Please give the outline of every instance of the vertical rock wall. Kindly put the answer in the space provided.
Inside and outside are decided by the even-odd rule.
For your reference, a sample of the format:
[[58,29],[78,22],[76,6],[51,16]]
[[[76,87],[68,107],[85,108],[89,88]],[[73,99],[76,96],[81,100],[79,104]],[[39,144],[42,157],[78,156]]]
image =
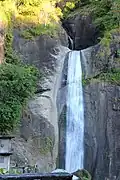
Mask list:
[[[112,83],[99,80],[99,74],[106,72],[109,70],[119,68],[120,65],[114,55],[114,53],[120,48],[119,44],[114,44],[110,50],[111,52],[109,57],[103,56],[99,56],[100,49],[101,49],[100,45],[95,46],[82,51],[82,62],[84,66],[83,70],[86,79],[90,78],[89,83],[84,86],[84,97],[85,119],[85,162],[84,166],[92,175],[93,180],[109,179],[110,180],[119,179],[120,157],[119,155],[120,145],[119,141],[120,137],[119,129],[120,125],[120,87],[117,82]],[[115,65],[117,61],[117,66]]]
[[13,140],[14,154],[12,158],[12,163],[17,164],[20,166],[24,166],[25,164],[33,166],[33,165],[37,164],[41,172],[49,172],[54,169],[55,169],[56,165],[56,161],[58,154],[58,122],[57,109],[56,102],[57,92],[59,88],[61,74],[65,56],[68,50],[65,46],[67,46],[67,37],[64,31],[62,29],[60,34],[57,38],[53,38],[44,35],[34,38],[34,40],[27,40],[21,37],[19,30],[14,30],[14,40],[13,45],[14,49],[18,54],[24,63],[29,64],[35,65],[40,71],[42,76],[38,83],[38,89],[35,96],[29,103],[27,108],[23,110],[23,117],[21,121],[20,128],[16,134],[16,138]]
[[120,160],[120,142],[119,144],[120,136],[120,102],[120,87],[115,85],[111,85],[106,83],[96,82],[92,81],[89,85],[84,88],[85,112],[85,168],[90,172],[91,172],[93,179],[101,180],[102,179],[108,178],[109,180],[113,180],[119,176]]

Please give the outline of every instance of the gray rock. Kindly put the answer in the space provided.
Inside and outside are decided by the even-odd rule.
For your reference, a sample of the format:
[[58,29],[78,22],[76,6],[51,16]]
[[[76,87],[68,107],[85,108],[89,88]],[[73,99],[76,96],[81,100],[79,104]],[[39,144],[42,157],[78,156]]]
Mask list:
[[81,58],[83,70],[83,73],[85,77],[85,79],[94,77],[98,75],[103,72],[107,72],[107,71],[112,69],[116,69],[120,68],[120,62],[118,58],[116,58],[116,52],[119,51],[120,47],[120,42],[119,44],[120,38],[120,34],[117,34],[116,39],[117,40],[118,38],[118,42],[114,41],[111,42],[109,50],[109,54],[106,54],[106,49],[100,44],[98,44],[94,46],[87,48],[81,51]]
[[120,124],[120,100],[119,102],[120,96],[120,87],[115,85],[105,84],[107,83],[96,82],[92,81],[89,86],[88,84],[84,89],[85,113],[85,169],[87,169],[91,174],[93,179],[96,180],[107,179],[112,180],[119,175],[120,163],[120,134],[119,130]]
[[59,167],[63,169],[65,169],[65,161],[66,145],[66,105],[67,89],[67,80],[68,64],[68,53],[67,55],[64,62],[63,67],[62,74],[61,78],[60,85],[59,89],[57,93],[57,99],[56,103],[57,103],[58,114],[58,118],[59,134],[59,151],[57,161],[57,167]]
[[[39,81],[37,95],[30,101],[26,110],[24,110],[20,128],[16,134],[16,138],[13,140],[14,154],[12,158],[13,162],[22,165],[28,164],[32,165],[37,164],[41,172],[51,171],[56,168],[56,159],[59,158],[59,164],[63,162],[62,167],[64,170],[65,142],[65,113],[66,105],[65,107],[66,95],[66,83],[67,61],[64,62],[64,57],[69,50],[61,45],[66,45],[66,35],[58,38],[53,38],[46,36],[39,36],[32,41],[23,39],[20,35],[18,30],[14,30],[14,43],[13,45],[15,50],[20,56],[24,63],[32,64],[38,67],[38,69],[43,73],[43,79]],[[85,124],[85,167],[91,174],[93,180],[98,180],[105,179],[113,180],[116,178],[119,180],[120,158],[120,135],[119,131],[120,123],[119,121],[120,117],[120,87],[118,86],[100,82],[91,81],[91,83],[84,88]],[[66,21],[66,25],[70,36],[74,41],[76,49],[80,49],[87,48],[81,53],[83,69],[86,78],[91,78],[107,70],[120,67],[119,61],[116,64],[115,57],[115,53],[120,47],[120,43],[115,43],[111,44],[109,57],[104,54],[103,57],[99,56],[102,47],[99,44],[90,48],[86,47],[96,44],[96,40],[99,33],[97,29],[91,23],[91,18],[77,16],[72,19]],[[59,142],[59,155],[58,152],[58,140]],[[86,58],[83,58],[83,52]],[[58,129],[58,123],[59,125],[59,132]]]
[[99,32],[98,27],[97,29],[93,23],[92,24],[92,19],[90,15],[88,16],[83,16],[78,13],[78,14],[72,16],[74,17],[71,17],[63,21],[63,26],[66,30],[69,36],[73,39],[74,43],[74,49],[79,50],[84,49],[86,48],[94,45],[98,42]]
[[[84,168],[88,170],[92,176],[92,179],[95,180],[107,179],[112,180],[119,177],[120,159],[119,155],[120,145],[119,141],[120,137],[119,128],[120,124],[119,120],[120,116],[120,87],[116,85],[111,85],[113,84],[103,82],[95,79],[91,79],[90,84],[84,87],[84,92],[85,124],[85,156],[84,161],[85,165]],[[112,53],[119,47],[117,43],[112,50],[111,48],[111,56],[108,58],[103,57],[97,59],[100,49],[100,45],[96,45],[95,47],[88,48],[82,51],[81,56],[85,55],[84,59],[82,56],[82,63],[84,72],[86,78],[91,78],[96,76],[101,73],[106,69],[106,63],[109,71],[112,68],[116,68],[115,63],[115,59]],[[66,141],[65,137],[66,127],[66,92],[67,88],[66,81],[67,63],[67,61],[65,61],[62,75],[63,74],[61,82],[61,86],[59,90],[57,99],[58,105],[60,111],[59,126],[59,164],[61,168],[65,168],[65,151]],[[119,67],[119,63],[118,65],[117,69]]]
[[21,121],[20,127],[16,133],[16,137],[13,142],[14,153],[12,157],[12,163],[21,166],[25,166],[29,165],[32,166],[36,164],[38,167],[40,172],[49,172],[56,167],[56,159],[58,155],[58,122],[56,102],[56,97],[60,82],[60,78],[64,61],[64,58],[69,49],[62,45],[67,45],[67,38],[66,34],[62,29],[62,31],[57,38],[53,38],[44,35],[37,37],[33,40],[27,40],[21,37],[19,30],[14,30],[14,40],[13,45],[14,49],[19,55],[25,64],[29,64],[34,65],[42,72],[42,81],[40,78],[38,85],[38,90],[36,96],[32,99],[30,101],[27,108],[23,110],[23,117]]

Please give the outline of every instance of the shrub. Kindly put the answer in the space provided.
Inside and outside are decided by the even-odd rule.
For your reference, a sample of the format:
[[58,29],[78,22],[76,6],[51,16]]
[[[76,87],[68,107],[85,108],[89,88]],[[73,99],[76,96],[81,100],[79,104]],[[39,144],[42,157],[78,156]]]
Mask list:
[[57,32],[59,32],[59,27],[58,26],[54,24],[53,26],[53,24],[49,24],[45,26],[44,24],[40,24],[31,28],[30,27],[23,31],[22,30],[21,36],[25,38],[26,39],[32,39],[37,36],[42,35],[44,34],[45,36],[45,34],[51,36],[52,37],[56,37],[57,36]]
[[12,46],[13,37],[12,34],[12,29],[8,28],[7,32],[5,35],[5,62],[2,64],[0,64],[0,133],[5,134],[3,133],[8,133],[12,132],[19,122],[21,117],[22,109],[26,104],[29,99],[33,96],[36,89],[38,75],[38,71],[35,67],[27,65],[22,64],[22,63],[15,52],[13,51]]
[[0,65],[0,131],[3,135],[3,133],[7,133],[13,131],[13,130],[19,122],[22,110],[22,108],[26,103],[29,98],[32,97],[32,96],[36,89],[37,75],[37,70],[34,68],[30,66],[22,66],[20,65],[8,64],[7,63],[5,64]]

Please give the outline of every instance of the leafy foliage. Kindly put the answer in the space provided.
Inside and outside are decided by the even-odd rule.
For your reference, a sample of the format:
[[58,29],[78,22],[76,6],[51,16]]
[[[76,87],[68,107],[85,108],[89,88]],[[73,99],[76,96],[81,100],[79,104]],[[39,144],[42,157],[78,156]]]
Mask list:
[[91,180],[92,179],[91,176],[87,170],[83,169],[79,170],[78,170],[72,174],[76,175],[75,176],[79,177],[80,180]]
[[52,33],[52,36],[55,35],[58,30],[58,24],[59,20],[63,15],[61,9],[58,7],[56,7],[56,3],[60,0],[44,0],[46,1],[40,0],[0,0],[0,10],[1,8],[0,15],[0,20],[2,20],[5,26],[7,26],[11,25],[14,27],[18,27],[22,29],[24,28],[22,27],[31,27],[22,33],[24,37],[28,38],[26,39],[32,39],[33,37],[33,33],[34,35],[38,34],[40,35],[43,34],[47,34],[47,33],[51,35]]
[[106,72],[108,73],[102,73],[99,77],[99,79],[103,80],[107,82],[109,82],[113,84],[120,85],[120,69],[111,69],[113,70]]
[[67,1],[63,9],[63,17],[66,18],[71,12],[72,11],[76,8],[77,4],[81,1],[79,0],[76,1],[72,0],[71,1]]
[[[6,133],[12,131],[16,126],[19,122],[21,114],[22,108],[34,92],[36,87],[37,75],[38,74],[36,69],[30,66],[26,66],[21,63],[20,60],[12,48],[12,42],[13,38],[12,33],[12,27],[17,26],[21,27],[27,25],[27,30],[23,31],[21,35],[28,39],[32,39],[35,35],[36,36],[43,34],[47,34],[51,36],[56,35],[57,28],[57,24],[62,17],[66,17],[74,10],[79,6],[79,10],[76,11],[84,14],[89,13],[92,15],[94,22],[101,32],[101,43],[109,48],[111,41],[113,38],[112,33],[120,31],[120,11],[120,0],[80,0],[82,1],[76,0],[77,1],[71,0],[16,0],[0,0],[0,19],[9,27],[9,31],[6,33],[5,40],[5,63],[0,66],[0,133]],[[119,83],[119,77],[120,73],[119,72],[112,72],[106,73],[98,77],[104,81],[105,79],[114,83]],[[61,6],[56,6],[57,3],[63,3],[62,9]],[[86,81],[83,83],[90,82],[90,80]],[[30,25],[28,28],[28,24]]]
[[57,1],[53,0],[44,0],[46,1],[38,0],[3,0],[5,1],[0,0],[0,9],[2,9],[2,11],[0,13],[0,18],[5,22],[9,23],[12,19],[15,26],[16,21],[17,23],[18,21],[21,25],[24,21],[25,23],[40,24],[48,24],[52,22],[58,22],[59,20],[59,16],[63,16],[62,15],[60,8],[55,8],[55,5]]
[[[102,0],[100,1],[92,1],[94,8],[93,16],[94,20],[94,22],[99,29],[101,33],[101,37],[100,41],[102,46],[104,47],[105,51],[104,53],[108,56],[110,55],[110,47],[111,43],[117,43],[119,42],[118,35],[120,32],[120,1],[118,0],[113,0],[115,1],[110,0],[104,1],[106,0]],[[115,34],[117,35],[116,37],[114,36]]]
[[92,78],[86,79],[83,78],[83,85],[87,85],[92,81],[98,81],[96,82],[103,81],[109,83],[114,84],[119,86],[120,84],[120,69],[119,68],[117,69],[112,69],[103,73],[99,74],[96,76]]
[[36,74],[36,70],[32,67],[26,66],[22,66],[11,64],[4,64],[0,65],[0,132],[3,133],[7,133],[8,131],[12,131],[15,127],[20,119],[21,114],[22,106],[26,104],[27,100],[32,96],[35,91],[37,77]]
[[0,168],[0,175],[3,174],[1,175],[6,174],[9,172],[3,168]]
[[5,63],[1,64],[0,67],[0,133],[2,133],[2,134],[11,132],[16,127],[20,120],[22,109],[24,105],[25,105],[27,101],[34,93],[36,89],[37,80],[38,74],[38,72],[36,68],[31,66],[22,64],[12,48],[12,43],[13,39],[12,35],[12,31],[13,30],[9,29],[5,37]]
[[6,33],[5,36],[5,47],[4,45],[5,51],[5,59],[6,63],[19,64],[20,64],[20,60],[15,52],[13,51],[12,46],[13,39],[12,30],[11,28],[8,28]]
[[101,31],[101,33],[104,33],[104,31],[109,31],[113,29],[119,28],[120,26],[120,1],[118,0],[103,0],[99,1],[101,0],[94,1],[96,0],[91,0],[91,5],[94,7],[91,9],[94,9],[93,14],[95,24],[98,26]]
[[52,152],[53,147],[53,143],[54,144],[52,139],[49,137],[43,137],[45,138],[41,138],[41,145],[39,149],[40,153],[40,154],[44,154],[44,155],[48,153],[48,152]]
[[23,31],[22,30],[21,36],[22,36],[26,39],[32,39],[37,36],[42,35],[44,34],[45,36],[45,34],[50,36],[53,37],[57,36],[57,32],[60,32],[58,30],[58,26],[55,24],[49,24],[45,26],[44,24],[40,24],[38,25],[31,28],[32,27],[30,27]]
[[114,34],[120,34],[120,0],[81,0],[81,3],[79,3],[79,6],[75,6],[78,8],[72,12],[74,13],[68,13],[68,17],[70,17],[74,16],[79,13],[84,16],[89,15],[91,15],[93,22],[100,31],[100,37],[99,39],[102,45],[105,47],[106,51],[105,53],[109,55],[109,51],[111,42],[115,42],[116,44],[117,39],[113,38]]
[[8,174],[6,175],[11,174],[21,174],[21,172],[19,170],[15,169],[10,169],[8,172],[6,169],[2,168],[0,168],[0,175]]

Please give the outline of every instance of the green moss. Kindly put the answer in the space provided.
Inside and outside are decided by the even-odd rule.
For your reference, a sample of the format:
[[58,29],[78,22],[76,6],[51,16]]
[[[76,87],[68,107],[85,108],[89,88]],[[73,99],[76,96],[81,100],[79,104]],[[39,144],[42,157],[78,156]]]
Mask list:
[[84,86],[89,84],[91,79],[90,78],[86,79],[83,78],[82,81],[82,85]]
[[58,25],[53,24],[49,24],[45,26],[44,24],[39,24],[39,25],[29,28],[23,31],[22,30],[21,36],[25,38],[26,39],[32,39],[37,36],[42,35],[48,35],[52,37],[56,37],[59,31],[59,29]]
[[120,85],[120,69],[110,69],[112,70],[104,73],[102,73],[92,78],[87,79],[82,82],[84,82],[83,85],[87,85],[92,82],[102,82],[102,81],[116,85]]
[[84,86],[89,84],[91,79],[92,78],[87,78],[87,80],[84,76],[84,73],[82,76],[82,85]]
[[53,140],[49,137],[44,137],[46,138],[41,138],[41,142],[42,148],[41,146],[39,150],[41,155],[42,153],[44,155],[48,153],[49,151],[51,154],[53,147]]
[[118,48],[117,53],[118,58],[120,58],[120,48],[119,50]]
[[104,81],[109,82],[112,84],[120,85],[120,69],[113,69],[109,72],[100,74],[99,79]]
[[33,37],[32,34],[28,31],[30,30],[25,30],[20,34],[23,38],[27,39],[31,39],[32,41]]
[[87,170],[83,169],[82,169],[80,170],[79,170],[74,173],[73,174],[78,177],[82,180],[91,180],[92,179],[90,174]]

